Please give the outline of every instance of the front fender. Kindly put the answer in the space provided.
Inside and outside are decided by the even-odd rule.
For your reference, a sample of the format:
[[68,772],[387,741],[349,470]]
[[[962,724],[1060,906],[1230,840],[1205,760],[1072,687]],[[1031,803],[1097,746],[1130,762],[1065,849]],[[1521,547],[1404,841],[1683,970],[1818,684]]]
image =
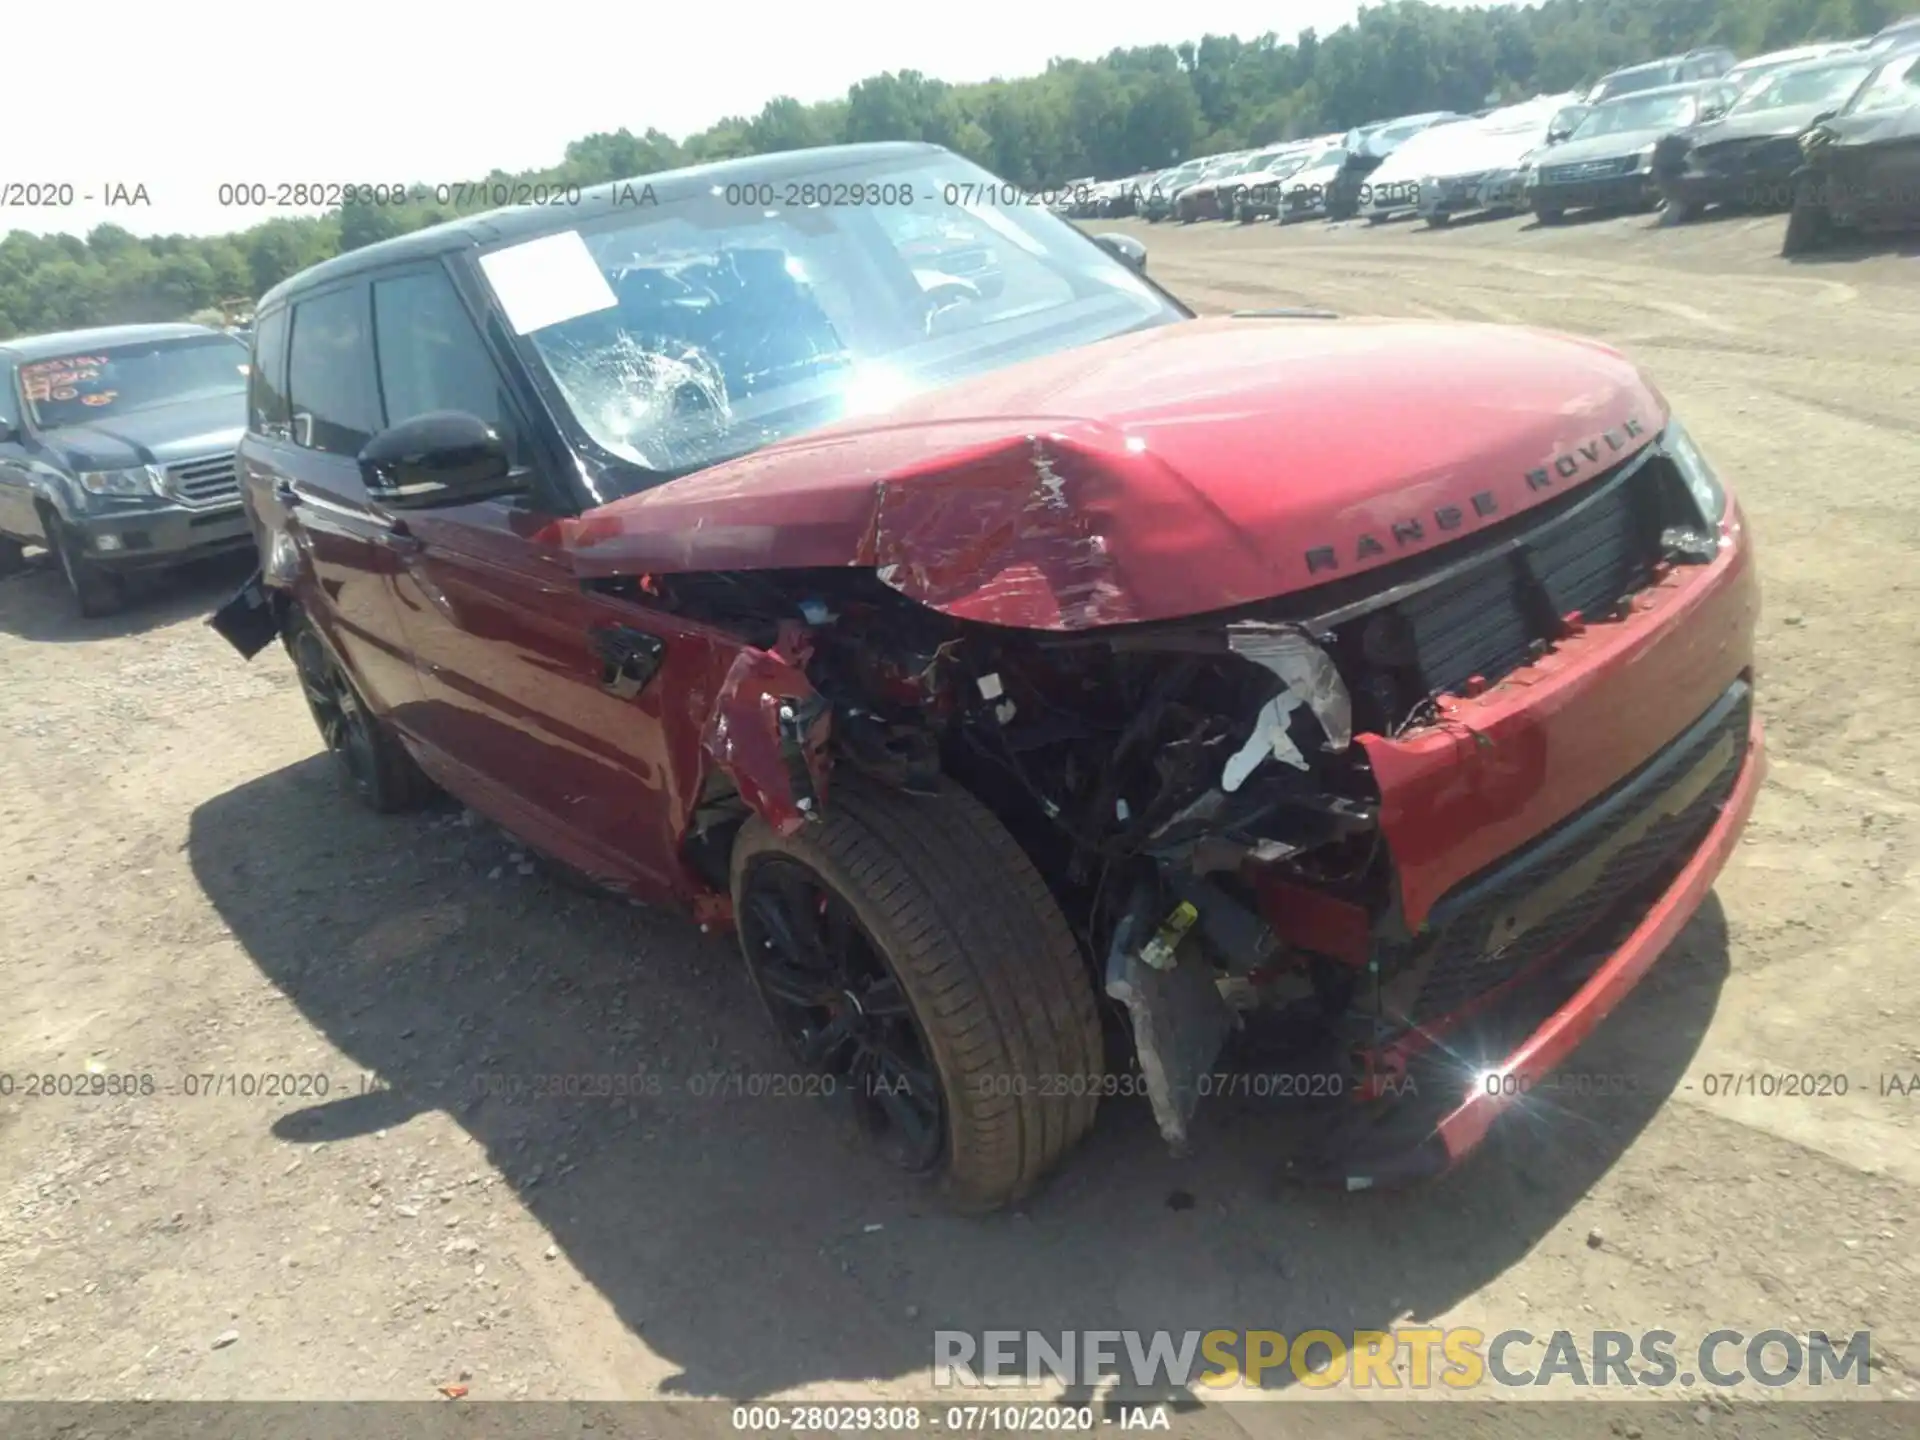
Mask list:
[[702,747],[718,769],[730,779],[744,801],[781,835],[791,835],[820,816],[827,797],[828,767],[827,746],[831,725],[831,708],[806,678],[802,665],[776,651],[745,647],[736,655],[724,678],[702,734]]

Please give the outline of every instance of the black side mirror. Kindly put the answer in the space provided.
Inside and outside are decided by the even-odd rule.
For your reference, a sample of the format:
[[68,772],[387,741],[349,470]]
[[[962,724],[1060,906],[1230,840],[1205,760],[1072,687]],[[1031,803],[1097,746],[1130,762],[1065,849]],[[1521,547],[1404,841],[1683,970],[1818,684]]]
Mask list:
[[1117,233],[1102,233],[1091,238],[1122,262],[1138,273],[1145,274],[1147,257],[1145,247],[1131,236]]
[[376,434],[359,453],[358,464],[370,498],[391,508],[411,509],[467,503],[512,491],[511,460],[505,441],[491,425],[473,415],[453,410],[419,415]]

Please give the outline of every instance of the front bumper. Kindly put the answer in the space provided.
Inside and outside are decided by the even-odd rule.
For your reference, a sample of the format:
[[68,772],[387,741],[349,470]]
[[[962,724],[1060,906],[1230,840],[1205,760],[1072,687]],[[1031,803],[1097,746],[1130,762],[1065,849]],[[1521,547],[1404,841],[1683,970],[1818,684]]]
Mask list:
[[1737,174],[1710,172],[1694,168],[1657,174],[1657,185],[1664,200],[1692,206],[1711,205],[1734,205],[1759,209],[1787,209],[1793,201],[1795,162],[1772,169],[1750,169]]
[[185,563],[254,545],[254,536],[243,506],[237,503],[222,508],[201,510],[180,506],[161,506],[83,514],[68,522],[68,529],[82,538],[88,559],[102,568],[126,571]]
[[1401,739],[1361,736],[1383,796],[1382,824],[1398,870],[1407,962],[1379,1008],[1400,1024],[1367,1051],[1375,1096],[1340,1117],[1313,1169],[1354,1189],[1411,1181],[1449,1167],[1479,1144],[1496,1118],[1561,1063],[1623,998],[1700,906],[1747,820],[1766,767],[1750,684],[1760,593],[1743,519],[1730,501],[1718,557],[1703,566],[1674,566],[1637,594],[1622,617],[1579,628],[1546,655],[1471,700],[1441,700],[1441,724]]
[[1421,186],[1418,213],[1424,217],[1455,216],[1486,210],[1516,208],[1524,204],[1524,186],[1520,171],[1507,170],[1436,179]]
[[1710,828],[1690,855],[1634,920],[1615,916],[1610,933],[1603,919],[1596,927],[1615,938],[1596,966],[1576,948],[1573,960],[1592,965],[1576,990],[1554,1004],[1533,1030],[1497,1060],[1478,1059],[1471,1067],[1456,1066],[1456,1086],[1437,1110],[1428,1107],[1364,1129],[1358,1124],[1344,1132],[1323,1178],[1339,1179],[1350,1190],[1395,1186],[1429,1178],[1457,1165],[1486,1138],[1494,1123],[1562,1064],[1632,990],[1700,908],[1748,821],[1767,769],[1762,728],[1756,716],[1748,727],[1746,748],[1730,790]]
[[1527,190],[1527,203],[1535,212],[1598,208],[1603,209],[1632,208],[1649,204],[1659,196],[1654,176],[1650,170],[1638,170],[1621,175],[1594,180],[1551,183],[1537,179]]

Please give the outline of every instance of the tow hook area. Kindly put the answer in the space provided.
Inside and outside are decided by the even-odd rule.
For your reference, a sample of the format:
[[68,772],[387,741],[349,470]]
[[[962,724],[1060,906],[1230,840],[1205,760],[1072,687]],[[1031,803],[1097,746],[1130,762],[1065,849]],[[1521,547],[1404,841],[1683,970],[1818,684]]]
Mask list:
[[1197,945],[1185,943],[1201,914],[1194,904],[1184,900],[1156,924],[1151,905],[1151,891],[1144,888],[1117,926],[1106,966],[1106,993],[1126,1005],[1131,1018],[1137,1055],[1159,1132],[1176,1154],[1186,1150],[1189,1126],[1202,1094],[1202,1083],[1236,1023],[1234,1013],[1220,992],[1213,968]]
[[746,648],[735,657],[722,683],[703,738],[703,747],[732,782],[748,805],[784,836],[793,834],[809,821],[818,819],[827,797],[827,746],[831,725],[831,706],[808,681],[800,665],[774,651]]

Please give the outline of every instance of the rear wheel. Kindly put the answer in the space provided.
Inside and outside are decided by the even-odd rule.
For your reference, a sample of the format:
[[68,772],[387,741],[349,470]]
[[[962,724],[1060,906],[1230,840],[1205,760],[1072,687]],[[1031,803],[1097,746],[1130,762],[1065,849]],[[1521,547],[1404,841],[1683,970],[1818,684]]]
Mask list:
[[1447,228],[1451,222],[1451,217],[1446,211],[1436,211],[1426,216],[1426,224],[1428,228],[1438,229]]
[[328,751],[350,789],[374,812],[393,813],[418,808],[434,796],[434,787],[393,733],[370,709],[346,672],[305,614],[294,611],[284,638],[310,711]]
[[987,1211],[1024,1196],[1092,1125],[1103,1075],[1102,1044],[1091,983],[1074,936],[1037,870],[997,819],[970,795],[950,784],[934,796],[912,796],[843,780],[820,820],[785,838],[756,817],[745,824],[732,852],[732,891],[742,948],[753,983],[778,1031],[797,1058],[848,1098],[861,1129],[889,1161],[936,1184],[958,1209]]
[[20,542],[0,535],[0,579],[22,571],[25,565],[23,548]]
[[1678,199],[1667,199],[1662,209],[1660,219],[1663,225],[1677,226],[1689,223],[1698,217],[1701,207],[1697,202]]
[[101,567],[86,555],[82,538],[62,522],[56,514],[43,514],[43,522],[49,545],[54,552],[81,615],[88,618],[98,618],[113,614],[125,607],[126,591],[124,578]]
[[1564,210],[1553,208],[1539,208],[1534,211],[1538,222],[1543,225],[1552,226],[1563,223],[1565,216]]

